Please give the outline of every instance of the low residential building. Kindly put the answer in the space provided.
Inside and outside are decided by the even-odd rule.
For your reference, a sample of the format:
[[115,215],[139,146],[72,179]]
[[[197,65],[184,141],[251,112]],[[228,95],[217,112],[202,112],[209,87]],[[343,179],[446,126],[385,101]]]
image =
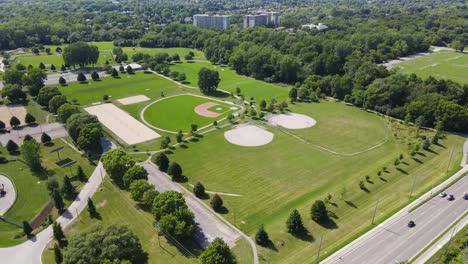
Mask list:
[[216,29],[227,30],[230,26],[229,16],[227,15],[220,15],[202,14],[198,14],[193,16],[193,25],[197,27],[209,29]]

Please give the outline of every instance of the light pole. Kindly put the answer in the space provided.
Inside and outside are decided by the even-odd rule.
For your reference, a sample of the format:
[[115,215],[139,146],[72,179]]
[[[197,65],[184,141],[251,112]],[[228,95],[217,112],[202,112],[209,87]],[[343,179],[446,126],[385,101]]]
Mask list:
[[416,174],[413,178],[413,183],[411,188],[410,197],[411,198],[413,193],[416,182],[418,175]]
[[380,199],[378,199],[376,203],[376,204],[373,215],[371,224],[374,224],[375,217],[376,215],[377,209]]
[[320,261],[320,253],[323,239],[323,235],[322,235],[320,240],[319,247],[317,255],[317,258],[316,263],[318,264]]

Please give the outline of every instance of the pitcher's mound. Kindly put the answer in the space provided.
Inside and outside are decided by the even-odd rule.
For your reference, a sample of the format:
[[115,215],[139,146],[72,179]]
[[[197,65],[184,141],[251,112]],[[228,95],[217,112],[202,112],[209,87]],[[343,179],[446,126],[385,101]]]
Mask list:
[[260,127],[253,125],[239,125],[233,129],[228,131],[223,134],[226,140],[233,144],[241,146],[260,146],[265,145],[269,143],[273,140],[274,134]]
[[276,126],[280,126],[289,129],[302,129],[311,127],[315,125],[316,124],[316,120],[308,116],[300,114],[290,113],[286,113],[288,114],[279,114],[271,115],[268,119],[268,121],[271,125]]

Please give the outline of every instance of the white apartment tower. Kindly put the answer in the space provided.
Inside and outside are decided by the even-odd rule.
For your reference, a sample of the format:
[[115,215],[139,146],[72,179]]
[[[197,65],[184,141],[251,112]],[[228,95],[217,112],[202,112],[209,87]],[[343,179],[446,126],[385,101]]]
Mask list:
[[225,30],[229,29],[230,26],[229,17],[228,15],[219,15],[201,14],[197,14],[193,16],[193,25],[197,27],[208,29],[218,29]]
[[281,13],[279,12],[257,12],[252,14],[246,15],[244,17],[244,28],[253,27],[272,25],[275,27],[279,27],[280,26],[281,18]]

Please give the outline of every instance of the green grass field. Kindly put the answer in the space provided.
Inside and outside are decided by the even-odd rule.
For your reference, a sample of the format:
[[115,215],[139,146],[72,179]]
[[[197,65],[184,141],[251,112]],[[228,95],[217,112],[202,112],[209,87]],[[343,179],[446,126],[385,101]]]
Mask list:
[[104,78],[100,81],[93,81],[91,80],[87,83],[83,84],[75,82],[71,83],[66,86],[60,87],[61,92],[70,100],[77,99],[79,104],[83,105],[89,105],[95,102],[101,102],[104,94],[111,96],[110,100],[115,100],[126,97],[136,95],[145,95],[152,99],[161,98],[161,91],[166,95],[170,95],[175,93],[179,93],[183,91],[191,90],[179,86],[179,85],[153,74],[136,73],[132,75],[125,74],[121,74],[119,78],[108,77]]
[[277,84],[272,84],[253,79],[249,77],[238,75],[232,70],[226,67],[222,67],[218,65],[213,65],[209,62],[196,62],[188,63],[186,62],[182,63],[177,63],[171,66],[171,71],[177,71],[181,73],[185,73],[187,78],[186,82],[191,86],[198,87],[198,72],[203,67],[219,71],[221,81],[217,88],[225,90],[235,93],[236,87],[240,87],[242,95],[244,95],[247,99],[251,96],[253,96],[255,100],[259,101],[263,99],[268,101],[274,98],[281,101],[287,98],[290,87],[286,86],[284,87]]
[[[232,106],[217,101],[190,95],[183,95],[162,100],[155,103],[150,106],[145,110],[144,115],[145,120],[154,126],[165,130],[176,131],[182,130],[183,131],[189,131],[191,124],[197,124],[199,128],[203,127],[223,118],[233,111],[228,108]],[[219,117],[213,118],[201,116],[194,112],[194,108],[199,105],[208,102],[213,102],[225,109]]]
[[[401,137],[410,133],[399,124],[394,123],[390,140],[379,148],[354,156],[346,156],[336,155],[307,144],[276,129],[269,128],[276,136],[270,144],[254,148],[245,148],[230,144],[224,138],[225,129],[206,135],[200,142],[188,144],[186,149],[180,147],[170,156],[171,160],[179,162],[184,169],[184,173],[192,184],[201,181],[209,191],[241,194],[241,197],[223,197],[228,212],[224,216],[252,237],[259,226],[263,223],[277,250],[260,248],[261,259],[266,263],[304,263],[310,261],[317,251],[317,239],[324,235],[323,249],[322,254],[326,254],[364,229],[369,227],[376,200],[380,198],[377,220],[381,220],[390,213],[410,201],[409,195],[414,176],[418,174],[415,194],[424,192],[434,183],[442,180],[446,175],[449,159],[451,160],[450,169],[457,169],[461,156],[461,148],[463,138],[451,135],[441,142],[442,146],[432,146],[432,152],[422,151],[414,160],[405,156],[397,170],[392,162],[402,153],[407,156],[407,142]],[[364,112],[339,103],[323,102],[319,104],[306,104],[292,107],[293,112],[308,113],[320,122],[313,128],[315,135],[328,135],[311,142],[329,148],[347,152],[366,149],[385,138],[387,121],[376,115]],[[326,206],[337,216],[333,220],[337,226],[326,228],[310,220],[310,206],[317,199],[324,199],[328,194],[332,194],[332,201]],[[296,208],[300,211],[310,236],[299,239],[288,234],[285,229],[285,222],[291,210]],[[367,182],[368,193],[359,189],[358,184],[368,174],[371,178],[371,183]],[[329,117],[331,123],[336,116],[340,118],[333,124],[327,124],[333,128],[318,125]],[[380,179],[376,174],[387,166],[387,172],[382,172]],[[454,147],[454,155],[450,159],[450,150]],[[345,194],[341,199],[342,189],[346,189]]]
[[179,55],[181,60],[184,60],[185,55],[186,55],[191,51],[196,55],[192,58],[195,60],[206,60],[204,53],[200,51],[192,49],[186,48],[150,48],[134,47],[136,48],[128,47],[124,47],[123,50],[128,56],[129,61],[131,61],[132,57],[135,53],[139,52],[151,55],[154,55],[158,53],[167,53],[172,56],[172,55],[177,54]]
[[[445,244],[434,256],[429,259],[426,263],[431,264],[445,263],[450,264],[455,264],[466,263],[468,256],[467,248],[466,244],[468,239],[468,226],[466,226],[456,234],[452,239],[449,244]],[[446,257],[445,252],[448,256],[453,254],[453,256],[450,260]]]
[[463,53],[451,51],[440,51],[433,54],[410,60],[402,63],[397,66],[402,72],[410,74],[410,73],[414,73],[422,78],[426,78],[432,76],[438,79],[448,79],[463,84],[468,84],[468,53]]
[[[49,200],[48,193],[46,189],[46,184],[47,176],[41,174],[40,176],[32,174],[26,165],[20,162],[10,162],[6,164],[0,164],[0,173],[8,175],[12,179],[17,191],[17,199],[14,206],[4,215],[18,222],[25,220],[31,220],[39,213]],[[59,152],[62,159],[77,160],[77,164],[71,169],[75,169],[78,164],[81,165],[87,175],[91,174],[93,168],[86,159],[82,158],[79,153],[74,151],[60,140],[54,140],[54,146],[44,146],[41,148],[43,159],[43,166],[46,167],[48,176],[56,178],[62,185],[64,175],[70,176],[69,169],[60,167],[56,163],[58,160],[56,154],[48,154],[52,149],[63,146],[65,148]],[[0,221],[0,233],[3,233],[0,237],[0,247],[12,246],[25,240],[23,239],[14,239],[15,235],[21,232],[22,229],[10,224]],[[8,155],[6,150],[0,146],[1,154],[10,158],[15,158]],[[68,200],[67,204],[71,203]],[[80,184],[76,183],[78,187]]]

